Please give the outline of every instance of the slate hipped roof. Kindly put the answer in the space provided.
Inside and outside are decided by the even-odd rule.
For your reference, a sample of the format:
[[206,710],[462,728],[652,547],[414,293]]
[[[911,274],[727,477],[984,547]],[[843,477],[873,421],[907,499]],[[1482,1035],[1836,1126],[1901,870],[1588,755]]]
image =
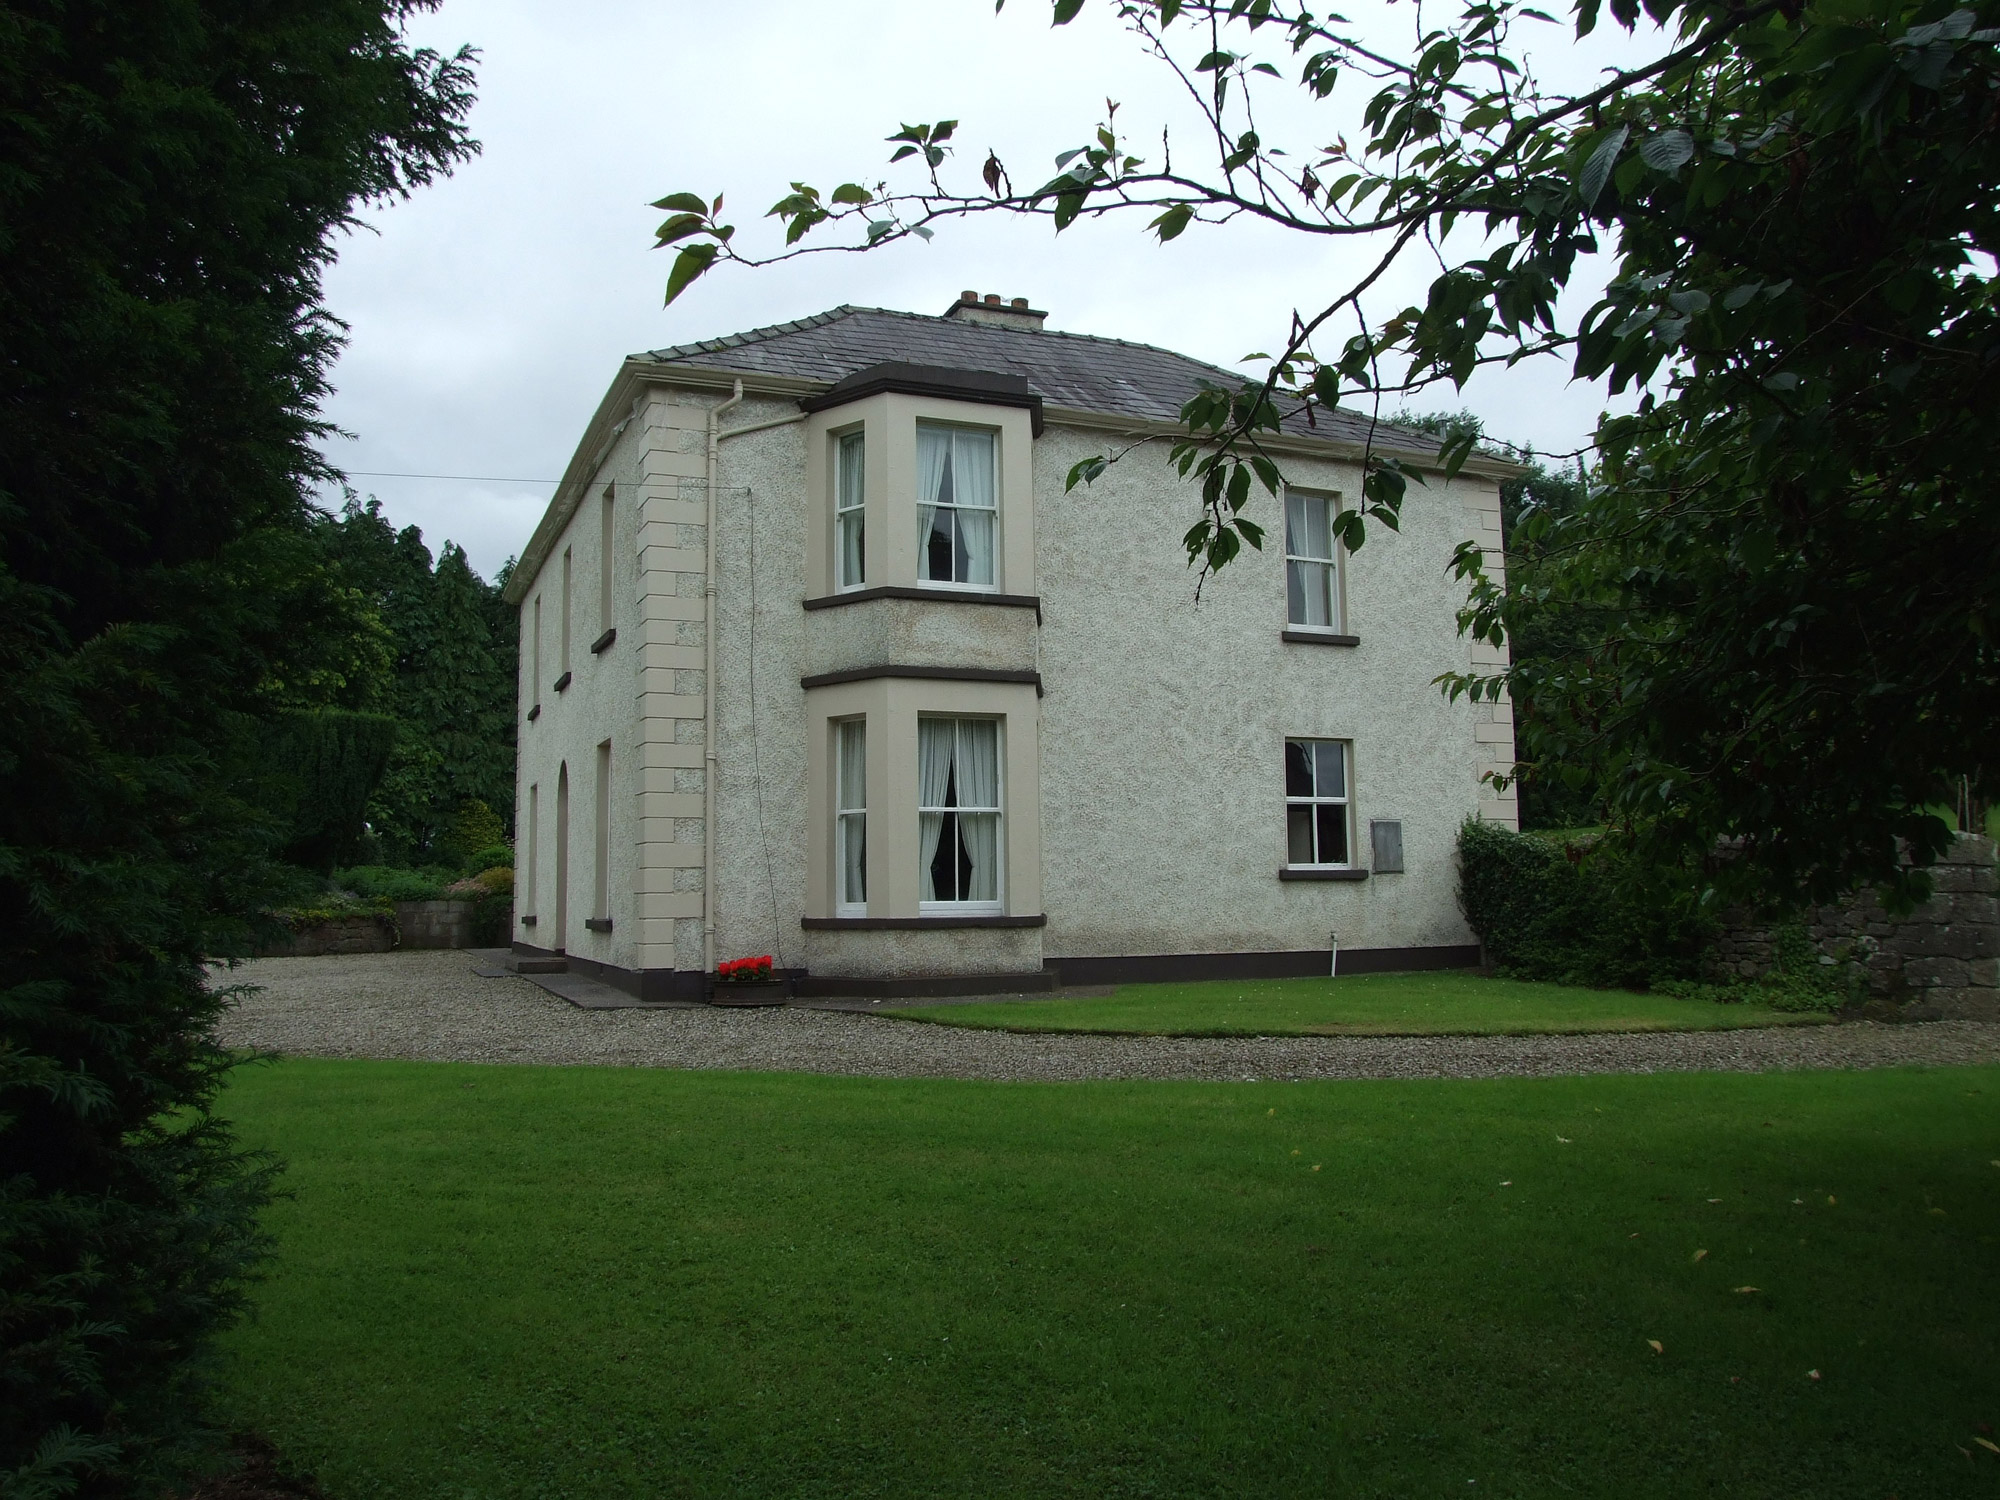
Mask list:
[[[1156,347],[1101,337],[999,326],[890,310],[844,306],[792,322],[635,355],[632,359],[748,374],[782,375],[834,383],[871,366],[893,362],[1020,375],[1049,406],[1172,424],[1203,381],[1234,389],[1243,375]],[[1358,445],[1368,440],[1368,418],[1344,410],[1316,412],[1313,425],[1300,416],[1287,417],[1284,428],[1294,435]],[[1375,428],[1375,444],[1433,452],[1437,440],[1423,433],[1383,424]]]

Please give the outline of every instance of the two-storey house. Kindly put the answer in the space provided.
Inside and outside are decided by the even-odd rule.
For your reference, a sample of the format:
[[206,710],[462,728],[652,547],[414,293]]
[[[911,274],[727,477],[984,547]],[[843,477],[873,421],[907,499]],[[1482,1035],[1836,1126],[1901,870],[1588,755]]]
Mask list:
[[[1467,817],[1514,821],[1514,804],[1481,780],[1513,760],[1509,707],[1446,702],[1435,677],[1498,658],[1458,636],[1449,557],[1468,536],[1499,552],[1501,466],[1477,459],[1456,478],[1412,487],[1400,533],[1377,526],[1351,557],[1333,543],[1333,517],[1358,498],[1364,419],[1336,411],[1267,439],[1288,486],[1268,507],[1268,539],[1197,590],[1179,539],[1198,511],[1196,490],[1166,462],[1182,404],[1206,381],[1233,385],[1231,373],[1158,348],[1046,330],[1042,312],[969,294],[939,317],[856,308],[626,359],[507,587],[521,619],[516,945],[649,998],[699,998],[719,959],[770,952],[803,994],[971,993],[1126,980],[1324,973],[1337,941],[1342,971],[1471,963],[1477,949],[1456,903],[1455,831]],[[1064,488],[1075,461],[1124,452],[1093,485]],[[1434,460],[1420,433],[1377,431],[1376,447]]]

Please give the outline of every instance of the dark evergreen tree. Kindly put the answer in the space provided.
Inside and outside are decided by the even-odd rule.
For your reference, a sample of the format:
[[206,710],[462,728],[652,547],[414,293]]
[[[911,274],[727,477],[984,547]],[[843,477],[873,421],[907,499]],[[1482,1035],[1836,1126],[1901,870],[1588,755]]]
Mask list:
[[209,1038],[222,998],[204,960],[245,949],[251,913],[271,897],[285,825],[262,808],[264,742],[274,713],[355,706],[367,680],[367,623],[309,535],[307,490],[324,469],[313,448],[340,327],[321,306],[320,277],[358,203],[401,195],[468,154],[469,62],[406,47],[400,25],[424,0],[0,0],[0,675],[0,1486],[11,1494],[152,1495],[201,1442],[201,1353],[238,1310],[243,1279],[263,1251],[257,1220],[271,1169],[241,1148],[212,1107],[231,1060]]
[[481,800],[511,822],[514,776],[517,633],[513,610],[500,599],[500,585],[479,579],[461,547],[447,541],[435,562],[417,527],[395,530],[373,497],[364,502],[352,496],[339,515],[318,523],[326,547],[343,579],[358,591],[381,621],[393,662],[383,706],[399,723],[393,750],[368,806],[368,821],[391,858],[420,863],[437,855],[462,803]]

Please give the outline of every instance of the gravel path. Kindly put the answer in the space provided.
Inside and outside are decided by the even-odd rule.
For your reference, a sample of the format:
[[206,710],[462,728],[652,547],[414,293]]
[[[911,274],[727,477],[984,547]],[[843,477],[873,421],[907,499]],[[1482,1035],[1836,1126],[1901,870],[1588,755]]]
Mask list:
[[1695,1070],[1737,1071],[2000,1063],[2000,1025],[1969,1021],[1704,1032],[1532,1037],[1302,1037],[1225,1039],[1013,1034],[938,1026],[860,1014],[800,1009],[580,1010],[516,977],[479,978],[464,952],[413,953],[257,960],[219,979],[263,987],[236,1002],[219,1030],[225,1044],[297,1055],[505,1063],[582,1064],[1048,1081],[1145,1078],[1203,1080],[1517,1076]]

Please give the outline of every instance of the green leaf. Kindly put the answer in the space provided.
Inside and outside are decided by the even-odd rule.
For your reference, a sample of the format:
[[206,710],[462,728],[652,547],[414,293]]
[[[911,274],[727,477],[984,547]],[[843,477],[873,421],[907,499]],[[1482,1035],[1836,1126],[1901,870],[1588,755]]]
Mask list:
[[1065,491],[1073,490],[1079,482],[1088,486],[1101,476],[1108,466],[1108,461],[1100,455],[1081,460],[1072,466],[1068,473],[1065,485]]
[[663,305],[671,305],[686,288],[707,271],[715,260],[721,248],[718,244],[697,244],[684,247],[677,256],[669,276]]
[[1191,221],[1193,212],[1191,205],[1178,203],[1160,214],[1148,227],[1156,230],[1162,244],[1179,236]]
[[1602,139],[1586,162],[1578,178],[1579,194],[1586,210],[1593,208],[1607,182],[1630,133],[1630,126],[1620,124]]
[[1657,170],[1668,172],[1675,171],[1693,157],[1695,149],[1693,137],[1685,130],[1673,129],[1650,136],[1639,145],[1639,155],[1647,165]]
[[649,205],[662,211],[691,213],[704,215],[709,212],[708,204],[701,198],[694,194],[682,192],[670,195]]
[[656,248],[660,248],[695,233],[702,232],[706,225],[706,214],[684,213],[664,221],[656,231]]
[[1066,25],[1080,13],[1085,0],[1055,0],[1053,11],[1053,25],[1057,26]]
[[831,195],[831,202],[838,204],[864,205],[872,201],[872,194],[860,185],[852,183],[844,183],[835,189]]

